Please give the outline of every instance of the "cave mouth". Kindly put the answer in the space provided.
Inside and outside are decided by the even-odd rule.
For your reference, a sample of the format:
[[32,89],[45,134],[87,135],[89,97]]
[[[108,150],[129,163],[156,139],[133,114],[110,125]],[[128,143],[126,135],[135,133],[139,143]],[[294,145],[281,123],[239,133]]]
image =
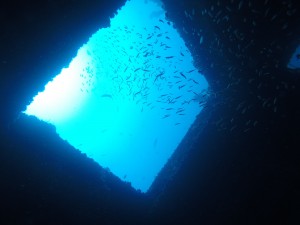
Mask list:
[[131,0],[126,3],[111,20],[111,27],[100,29],[89,38],[88,42],[83,45],[67,67],[62,69],[60,73],[45,85],[44,91],[37,94],[23,113],[34,116],[41,120],[54,125],[59,136],[80,151],[95,161],[102,167],[108,170],[125,182],[129,182],[133,188],[146,193],[160,171],[165,165],[203,108],[209,95],[207,82],[203,75],[194,67],[192,55],[171,22],[165,18],[165,13],[160,1]]

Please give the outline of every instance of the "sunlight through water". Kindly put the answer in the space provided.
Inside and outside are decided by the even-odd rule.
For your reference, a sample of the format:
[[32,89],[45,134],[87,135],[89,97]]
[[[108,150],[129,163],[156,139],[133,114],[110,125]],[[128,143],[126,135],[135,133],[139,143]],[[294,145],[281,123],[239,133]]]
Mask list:
[[158,1],[130,0],[111,20],[111,27],[100,29],[78,50],[77,55],[67,68],[62,69],[61,73],[46,85],[44,91],[36,95],[24,113],[35,116],[40,119],[54,125],[60,137],[110,171],[124,181],[130,182],[133,188],[146,192],[149,188],[157,175],[180,143],[197,116],[205,105],[208,95],[208,84],[203,75],[199,73],[193,65],[193,59],[183,40],[173,27],[172,23],[166,20],[164,10]]

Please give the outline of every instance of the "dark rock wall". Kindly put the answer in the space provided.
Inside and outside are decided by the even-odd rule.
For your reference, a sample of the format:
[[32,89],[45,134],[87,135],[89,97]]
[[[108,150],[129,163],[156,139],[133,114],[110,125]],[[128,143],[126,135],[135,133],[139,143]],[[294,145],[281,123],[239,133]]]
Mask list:
[[60,0],[38,1],[8,1],[0,3],[0,108],[0,181],[0,224],[139,224],[144,210],[145,198],[130,188],[129,184],[125,184],[109,173],[58,137],[54,128],[34,118],[20,115],[37,91],[42,91],[45,84],[57,74],[77,53],[78,48],[82,46],[94,32],[100,28],[109,26],[109,19],[126,1],[86,1],[74,0],[64,1]]
[[[184,161],[175,178],[169,183],[153,215],[153,223],[164,220],[163,224],[183,223],[188,224],[293,224],[299,222],[297,216],[300,211],[299,163],[300,113],[299,101],[300,93],[300,82],[299,71],[293,71],[286,68],[288,60],[300,41],[299,23],[300,19],[300,9],[298,1],[195,1],[163,0],[168,16],[184,39],[193,55],[198,69],[204,73],[212,88],[212,97],[208,106],[211,114],[207,125],[199,137],[196,131],[186,136],[184,142],[189,142],[190,146],[188,159]],[[200,116],[195,123],[201,123]]]
[[[62,1],[54,0],[40,1],[30,0],[28,1],[10,1],[0,3],[0,21],[1,25],[0,46],[0,54],[1,96],[1,108],[1,121],[6,122],[16,117],[19,112],[24,109],[38,91],[42,91],[45,83],[46,83],[61,71],[64,66],[68,65],[72,58],[76,56],[78,48],[89,39],[90,35],[100,28],[109,26],[109,18],[113,17],[116,10],[124,4],[125,0],[111,1],[97,1],[93,0],[88,2],[77,0]],[[42,90],[36,90],[37,87]]]

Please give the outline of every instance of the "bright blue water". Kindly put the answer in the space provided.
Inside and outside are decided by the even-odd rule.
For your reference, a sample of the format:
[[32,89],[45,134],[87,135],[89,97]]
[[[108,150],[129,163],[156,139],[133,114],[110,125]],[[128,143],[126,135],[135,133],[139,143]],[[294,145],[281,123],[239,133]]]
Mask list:
[[93,159],[103,167],[108,169],[122,180],[131,183],[134,188],[146,192],[163,166],[168,160],[186,133],[205,103],[208,84],[204,77],[194,68],[191,55],[181,38],[170,22],[165,19],[164,12],[157,1],[132,0],[128,2],[111,21],[111,27],[98,30],[78,51],[77,55],[67,67],[45,86],[44,92],[38,94],[27,108],[25,113],[55,125],[57,132],[61,138],[66,140],[73,146]]
[[299,45],[293,54],[288,64],[288,68],[293,69],[300,69],[300,47]]

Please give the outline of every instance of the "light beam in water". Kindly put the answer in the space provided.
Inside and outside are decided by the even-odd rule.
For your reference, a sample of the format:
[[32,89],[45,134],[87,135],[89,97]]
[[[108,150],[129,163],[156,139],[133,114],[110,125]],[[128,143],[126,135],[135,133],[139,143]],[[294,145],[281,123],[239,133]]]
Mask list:
[[93,159],[103,167],[108,169],[122,180],[131,183],[134,188],[146,193],[157,175],[173,153],[206,102],[208,84],[204,77],[194,68],[192,56],[179,35],[170,22],[166,20],[165,13],[160,5],[153,1],[132,0],[128,2],[111,21],[111,27],[98,30],[79,50],[77,56],[71,61],[70,65],[45,86],[45,90],[37,95],[24,112],[54,125],[58,134],[76,148]]

